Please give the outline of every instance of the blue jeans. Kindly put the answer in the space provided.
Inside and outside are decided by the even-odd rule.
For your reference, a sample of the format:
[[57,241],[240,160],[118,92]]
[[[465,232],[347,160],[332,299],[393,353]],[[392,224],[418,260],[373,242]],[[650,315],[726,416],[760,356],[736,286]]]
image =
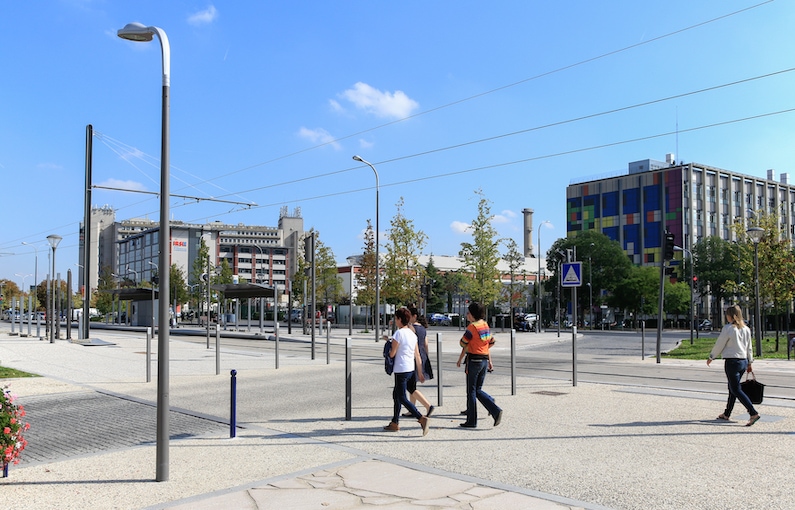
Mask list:
[[401,407],[405,406],[410,413],[419,420],[423,416],[412,403],[407,396],[407,383],[414,375],[414,371],[411,372],[395,373],[395,384],[393,392],[394,410],[392,421],[397,424],[399,423],[399,419]]
[[467,416],[466,423],[475,426],[477,423],[477,402],[478,400],[489,412],[494,418],[502,410],[495,403],[493,398],[482,389],[488,367],[488,359],[468,359],[467,364]]
[[742,390],[740,383],[743,375],[747,371],[748,363],[746,359],[736,359],[730,358],[724,360],[724,367],[728,382],[729,395],[724,413],[727,418],[731,415],[734,405],[738,398],[751,417],[758,414],[748,396]]

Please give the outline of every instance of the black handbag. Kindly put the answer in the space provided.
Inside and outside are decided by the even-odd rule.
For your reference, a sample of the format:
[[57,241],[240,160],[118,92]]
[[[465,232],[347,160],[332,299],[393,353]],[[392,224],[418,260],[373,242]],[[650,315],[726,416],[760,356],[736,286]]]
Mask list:
[[[746,380],[741,382],[741,389],[749,398],[753,404],[761,404],[763,400],[764,389],[765,385],[757,381],[754,373],[752,372],[746,374]],[[750,378],[749,374],[754,377]]]
[[426,358],[426,359],[423,365],[423,372],[428,375],[427,379],[433,379],[434,377],[433,373],[432,364],[430,360],[430,358]]

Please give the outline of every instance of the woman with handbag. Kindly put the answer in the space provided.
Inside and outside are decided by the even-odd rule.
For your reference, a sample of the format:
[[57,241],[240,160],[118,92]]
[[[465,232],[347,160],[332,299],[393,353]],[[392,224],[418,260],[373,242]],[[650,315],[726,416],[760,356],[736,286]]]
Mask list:
[[422,372],[421,360],[417,346],[417,335],[408,327],[411,323],[409,309],[401,308],[395,312],[395,318],[397,329],[392,338],[390,357],[394,358],[394,366],[395,386],[393,392],[393,417],[390,423],[382,429],[386,431],[395,432],[400,430],[399,424],[400,410],[404,406],[413,417],[417,419],[422,428],[423,436],[428,433],[429,418],[422,415],[409,400],[406,394],[408,381],[415,377],[415,372],[419,371],[417,377],[421,383],[426,380]]
[[736,305],[732,305],[725,312],[727,323],[722,329],[711,352],[707,361],[708,367],[719,354],[724,360],[725,370],[728,382],[729,395],[724,412],[718,416],[719,420],[729,421],[735,403],[738,398],[748,412],[750,417],[745,426],[751,426],[761,418],[749,398],[741,388],[741,379],[744,372],[752,372],[753,355],[751,341],[751,332],[744,322],[741,309]]
[[[432,368],[428,354],[427,325],[424,318],[420,315],[416,305],[410,304],[407,307],[411,315],[410,320],[410,327],[415,333],[418,339],[417,348],[419,352],[422,363],[422,372],[426,381],[433,378]],[[415,405],[419,401],[426,409],[425,417],[430,417],[435,409],[435,408],[417,387],[417,372],[415,372],[415,376],[407,382],[407,386],[410,402]],[[403,413],[403,417],[408,417],[412,416],[410,412]]]

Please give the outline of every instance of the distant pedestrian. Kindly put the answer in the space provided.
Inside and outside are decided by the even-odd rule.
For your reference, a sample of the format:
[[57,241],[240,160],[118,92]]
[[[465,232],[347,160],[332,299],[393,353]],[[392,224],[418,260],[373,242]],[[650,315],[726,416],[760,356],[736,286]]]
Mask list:
[[394,368],[395,384],[393,392],[393,420],[383,429],[387,431],[398,431],[401,407],[405,407],[413,417],[417,419],[423,429],[423,436],[428,433],[429,418],[422,415],[407,397],[407,386],[410,379],[416,375],[420,382],[424,382],[425,378],[422,372],[422,364],[417,344],[417,336],[410,328],[410,311],[404,307],[395,312],[396,327],[398,328],[393,335],[390,356],[394,358]]
[[741,309],[736,305],[732,305],[725,312],[727,323],[721,331],[707,361],[708,367],[717,356],[724,358],[725,372],[727,377],[729,394],[725,410],[718,416],[719,420],[729,421],[737,398],[748,411],[750,418],[745,426],[751,426],[759,420],[760,416],[747,395],[743,392],[740,382],[744,372],[752,373],[753,356],[751,342],[751,332],[744,322]]
[[[411,315],[410,320],[410,327],[417,336],[418,341],[417,346],[421,360],[421,371],[426,381],[432,378],[432,374],[426,370],[426,365],[429,360],[428,354],[427,327],[424,317],[420,316],[416,305],[408,305],[408,309]],[[415,372],[415,376],[410,379],[407,384],[407,389],[411,403],[416,405],[417,400],[426,408],[426,416],[430,417],[435,409],[435,408],[419,389],[417,389],[417,379],[416,375],[420,372]],[[402,416],[412,416],[408,412]]]
[[[503,411],[482,388],[487,371],[494,370],[490,354],[490,348],[495,342],[488,325],[484,320],[485,312],[484,306],[473,301],[468,308],[467,318],[470,322],[460,341],[460,345],[466,352],[466,366],[467,420],[459,426],[467,428],[477,428],[477,400],[483,405],[494,419],[494,426],[498,426],[501,421]],[[461,364],[460,356],[456,366]]]

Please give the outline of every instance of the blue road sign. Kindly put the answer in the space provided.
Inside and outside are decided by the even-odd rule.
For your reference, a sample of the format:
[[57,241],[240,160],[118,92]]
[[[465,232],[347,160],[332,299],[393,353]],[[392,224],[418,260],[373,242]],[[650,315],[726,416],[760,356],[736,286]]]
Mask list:
[[582,262],[572,262],[570,263],[563,263],[562,274],[563,274],[562,285],[564,287],[578,287],[582,285]]

